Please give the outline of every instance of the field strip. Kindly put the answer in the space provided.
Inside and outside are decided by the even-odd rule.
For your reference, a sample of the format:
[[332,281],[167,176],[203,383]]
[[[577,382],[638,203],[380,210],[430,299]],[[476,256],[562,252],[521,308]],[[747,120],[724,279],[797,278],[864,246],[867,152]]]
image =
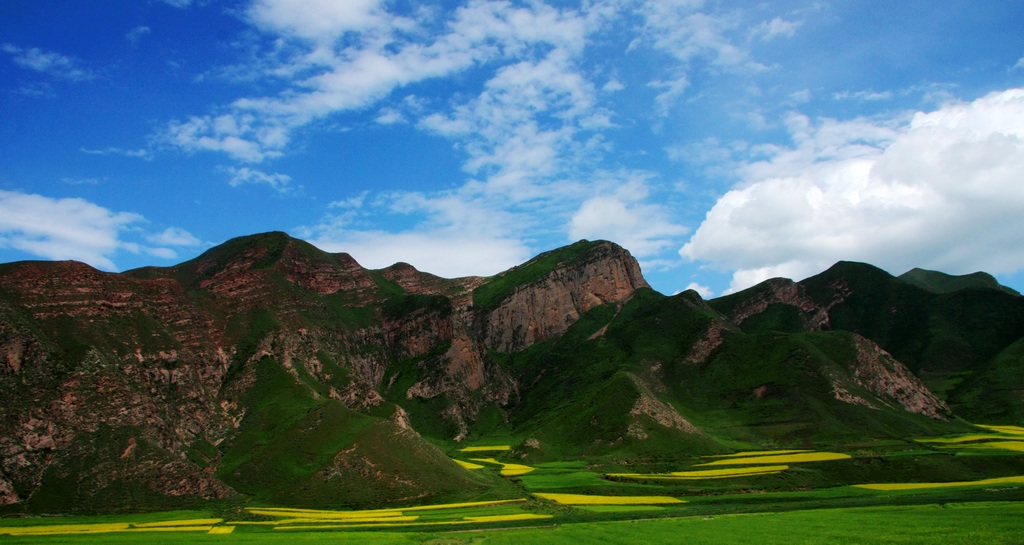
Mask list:
[[352,518],[385,517],[401,516],[403,513],[399,510],[377,510],[355,511],[318,511],[314,512],[310,511],[276,510],[258,508],[247,508],[246,510],[252,514],[272,517],[285,518],[294,518],[315,519],[324,518],[335,519]]
[[100,524],[80,524],[10,527],[0,527],[0,535],[6,534],[14,536],[53,535],[60,535],[120,532],[129,529],[129,523],[104,523]]
[[395,523],[357,524],[347,525],[333,525],[329,524],[323,525],[293,526],[276,526],[274,530],[316,530],[335,529],[339,530],[365,528],[398,528],[409,527],[463,525],[500,522],[551,519],[554,515],[540,514],[522,513],[524,514],[481,516],[466,517],[462,520]]
[[730,465],[750,465],[773,464],[784,464],[810,462],[816,462],[851,459],[851,456],[846,454],[827,452],[807,452],[802,453],[779,455],[771,455],[741,458],[734,458],[722,459],[711,462],[694,465],[695,467]]
[[186,526],[200,526],[213,525],[221,523],[225,520],[221,518],[209,518],[207,519],[190,519],[166,521],[146,523],[133,523],[130,525],[134,528],[148,528],[163,527]]
[[512,450],[510,445],[495,445],[493,446],[468,446],[458,450],[461,452],[487,452],[508,451]]
[[485,466],[478,464],[474,463],[456,459],[454,459],[455,462],[464,468],[468,470],[472,470],[481,469]]
[[953,444],[971,442],[997,440],[1006,440],[1017,439],[1016,437],[1004,435],[986,434],[972,434],[958,437],[944,437],[924,439],[916,439],[917,442],[924,443],[934,443]]
[[687,503],[683,500],[669,496],[620,496],[590,495],[555,493],[536,493],[533,495],[564,505],[654,505]]
[[224,535],[233,533],[235,527],[231,525],[227,525],[225,526],[216,526],[210,529],[209,534],[213,534]]
[[477,462],[482,462],[502,466],[500,473],[504,476],[519,476],[533,471],[537,468],[520,464],[508,463],[501,462],[493,458],[471,458],[472,461]]
[[688,480],[719,479],[777,474],[789,469],[789,465],[773,465],[769,466],[748,467],[717,469],[673,472],[665,474],[639,474],[633,473],[607,474],[608,477],[630,479],[655,480],[683,481]]
[[[196,521],[170,521],[160,523],[144,523],[131,525],[126,523],[76,524],[14,527],[0,527],[0,535],[23,536],[51,536],[117,533],[194,532],[219,533],[229,533],[233,530],[233,526],[215,526],[211,524],[183,524]],[[216,520],[220,523],[223,519],[199,519],[203,520]],[[225,530],[215,531],[220,528]],[[171,524],[177,522],[181,524]]]
[[414,511],[463,508],[466,507],[478,507],[526,502],[527,498],[519,498],[515,499],[499,500],[444,504],[419,506],[402,509],[403,512]]
[[163,526],[157,527],[131,528],[119,531],[121,533],[140,533],[163,532],[209,532],[215,527],[210,525],[206,525],[204,526]]
[[989,450],[993,449],[1002,450],[1009,450],[1013,451],[1024,452],[1024,441],[1007,441],[993,441],[981,443],[976,443],[964,445],[955,445],[944,447],[943,448],[952,449],[961,448],[959,449],[980,450]]
[[730,458],[747,457],[760,456],[777,455],[813,452],[813,450],[805,449],[801,450],[778,450],[756,451],[751,451],[720,455],[713,455],[703,456],[703,458]]
[[974,426],[1002,433],[1013,435],[1024,435],[1024,427],[1008,425],[983,425],[977,424]]
[[986,479],[975,481],[967,481],[936,483],[886,483],[864,484],[852,485],[855,487],[872,490],[885,491],[894,491],[955,487],[976,486],[985,486],[1005,484],[1024,484],[1024,476],[1017,476],[1015,477],[1010,477]]
[[274,521],[262,523],[242,522],[232,524],[268,525],[317,524],[331,523],[340,524],[376,523],[381,522],[405,522],[417,520],[419,517],[416,515],[404,515],[398,516],[375,517],[371,516],[363,517],[323,517],[301,518],[290,518]]
[[[250,514],[272,517],[297,519],[336,520],[363,519],[371,517],[386,518],[400,517],[409,512],[491,506],[525,502],[527,498],[517,498],[515,499],[479,501],[417,506],[402,508],[397,508],[370,510],[356,510],[350,511],[265,507],[253,507],[245,508]],[[245,521],[232,524],[255,524],[264,525],[269,521]],[[276,523],[269,520],[271,524]]]

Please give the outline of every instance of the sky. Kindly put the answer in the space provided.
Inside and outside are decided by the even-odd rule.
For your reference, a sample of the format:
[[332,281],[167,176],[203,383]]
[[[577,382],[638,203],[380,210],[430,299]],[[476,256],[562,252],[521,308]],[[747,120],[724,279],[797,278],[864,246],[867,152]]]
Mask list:
[[897,276],[916,266],[959,275],[981,270],[1024,292],[1024,2],[1013,0],[788,1],[618,0],[481,0],[420,2],[412,0],[5,0],[0,3],[0,261],[75,259],[107,271],[175,265],[233,237],[280,229],[330,252],[347,252],[368,269],[402,261],[443,277],[496,274],[537,254],[583,239],[611,239],[635,255],[652,287],[666,295],[693,288],[709,299],[773,277],[806,278],[841,260],[869,262]]

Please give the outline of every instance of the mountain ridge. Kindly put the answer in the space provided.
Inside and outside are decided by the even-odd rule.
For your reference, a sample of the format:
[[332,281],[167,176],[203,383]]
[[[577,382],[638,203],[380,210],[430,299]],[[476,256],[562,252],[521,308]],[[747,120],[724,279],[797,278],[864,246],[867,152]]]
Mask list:
[[[233,239],[177,266],[105,273],[82,264],[29,262],[0,265],[0,396],[6,400],[0,425],[0,503],[22,510],[141,509],[203,501],[258,501],[307,507],[384,505],[452,499],[509,497],[515,491],[500,477],[468,473],[444,454],[444,447],[495,436],[512,438],[514,453],[526,460],[556,459],[562,455],[649,459],[729,452],[732,445],[797,445],[862,437],[890,437],[898,430],[936,431],[966,429],[955,417],[958,409],[1015,420],[1016,389],[1007,389],[993,409],[979,408],[978,397],[1018,364],[1017,340],[1024,335],[1023,298],[992,289],[933,294],[870,266],[843,262],[806,281],[771,280],[734,295],[704,302],[694,291],[667,297],[651,289],[630,252],[608,241],[583,241],[539,255],[519,266],[491,277],[441,278],[404,263],[366,270],[346,253],[328,253],[279,231]],[[951,346],[967,357],[955,367],[939,356]],[[927,384],[960,380],[934,395]],[[1002,325],[983,329],[986,309]],[[940,326],[939,334],[917,326],[921,320]],[[64,497],[55,491],[71,486],[76,493]],[[959,314],[942,310],[955,301]]]

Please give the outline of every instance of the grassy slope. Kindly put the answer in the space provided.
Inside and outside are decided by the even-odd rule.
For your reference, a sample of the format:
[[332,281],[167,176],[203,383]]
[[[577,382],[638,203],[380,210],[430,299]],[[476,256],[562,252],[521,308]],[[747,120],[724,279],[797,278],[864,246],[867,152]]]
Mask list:
[[413,432],[402,432],[392,421],[354,412],[331,398],[314,398],[310,389],[297,382],[274,360],[267,358],[257,364],[255,381],[243,400],[248,409],[235,438],[221,446],[222,460],[217,475],[238,491],[261,503],[308,507],[350,505],[357,506],[377,505],[406,498],[406,502],[457,500],[489,493],[502,494],[495,480],[465,471]]

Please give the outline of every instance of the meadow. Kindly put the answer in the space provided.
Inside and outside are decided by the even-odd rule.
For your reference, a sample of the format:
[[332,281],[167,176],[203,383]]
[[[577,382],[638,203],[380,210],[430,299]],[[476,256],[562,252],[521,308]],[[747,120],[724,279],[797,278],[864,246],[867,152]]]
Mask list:
[[[629,466],[630,473],[614,461],[575,460],[524,465],[513,446],[469,447],[451,453],[466,471],[491,471],[505,478],[521,492],[518,498],[357,510],[307,509],[269,505],[222,506],[208,511],[62,517],[8,518],[0,520],[0,543],[339,543],[428,543],[434,545],[468,543],[576,543],[597,540],[611,543],[676,541],[683,535],[688,544],[737,543],[755,538],[759,544],[840,543],[1024,543],[1024,455],[1019,448],[1024,430],[1014,427],[987,427],[984,432],[830,450],[744,450],[728,455],[694,457],[674,469],[662,461]],[[494,456],[460,461],[460,457],[477,452]]]

